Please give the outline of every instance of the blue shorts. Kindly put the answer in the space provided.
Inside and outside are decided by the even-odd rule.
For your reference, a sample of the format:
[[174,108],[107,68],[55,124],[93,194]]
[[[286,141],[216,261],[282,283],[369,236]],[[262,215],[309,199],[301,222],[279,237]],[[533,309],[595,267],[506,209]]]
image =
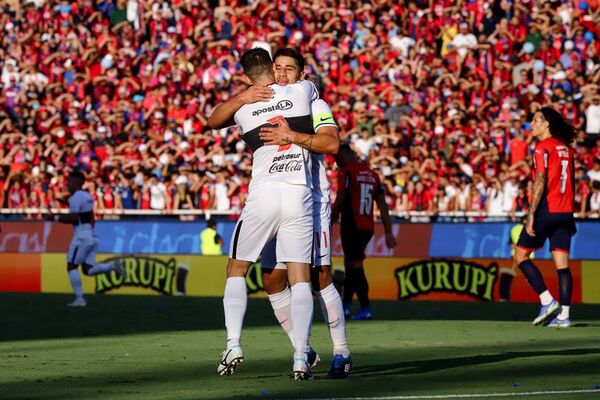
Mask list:
[[524,228],[517,243],[517,247],[527,250],[533,251],[542,248],[548,238],[550,242],[550,251],[561,251],[569,254],[572,236],[576,233],[576,227],[572,213],[551,213],[545,209],[541,209],[535,214],[534,225],[535,237],[530,236]]

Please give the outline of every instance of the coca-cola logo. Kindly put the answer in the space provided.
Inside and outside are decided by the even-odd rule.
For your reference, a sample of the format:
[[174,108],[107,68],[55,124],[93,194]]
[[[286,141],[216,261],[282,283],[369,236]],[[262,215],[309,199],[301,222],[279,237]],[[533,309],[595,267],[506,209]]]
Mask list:
[[269,173],[292,172],[298,171],[302,171],[303,165],[303,161],[301,158],[301,154],[285,154],[274,157],[271,166],[269,169]]
[[273,163],[269,169],[269,173],[291,172],[302,171],[302,166],[303,164],[301,160],[292,160],[282,163]]

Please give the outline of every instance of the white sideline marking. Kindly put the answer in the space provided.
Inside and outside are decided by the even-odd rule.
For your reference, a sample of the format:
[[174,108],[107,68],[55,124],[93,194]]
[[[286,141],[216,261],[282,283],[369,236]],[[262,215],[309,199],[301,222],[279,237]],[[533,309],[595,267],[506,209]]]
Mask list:
[[547,395],[581,394],[588,393],[600,393],[600,389],[582,389],[580,390],[567,390],[545,391],[517,392],[486,393],[474,394],[452,394],[430,395],[404,395],[384,397],[355,397],[333,398],[311,399],[314,400],[385,400],[411,400],[444,399],[480,398],[495,397],[515,397]]

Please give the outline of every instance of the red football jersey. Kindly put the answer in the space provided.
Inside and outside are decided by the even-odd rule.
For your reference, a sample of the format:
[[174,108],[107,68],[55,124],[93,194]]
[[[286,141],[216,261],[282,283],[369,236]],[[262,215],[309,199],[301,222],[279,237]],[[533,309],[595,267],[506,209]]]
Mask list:
[[347,166],[341,170],[338,176],[338,188],[344,188],[345,192],[344,203],[342,209],[342,224],[350,223],[360,230],[374,231],[373,210],[373,203],[376,196],[382,192],[381,183],[377,174],[364,163],[354,163]]
[[545,205],[551,213],[570,213],[574,212],[574,153],[573,149],[555,138],[551,137],[540,142],[536,145],[533,158],[534,164],[534,176],[538,173],[546,173],[547,177],[547,182],[543,197],[540,205],[540,209]]

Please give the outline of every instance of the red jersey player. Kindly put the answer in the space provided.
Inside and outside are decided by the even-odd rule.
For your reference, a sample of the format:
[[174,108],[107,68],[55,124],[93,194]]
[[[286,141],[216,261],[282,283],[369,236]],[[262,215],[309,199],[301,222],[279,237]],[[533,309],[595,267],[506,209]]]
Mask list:
[[[572,277],[568,265],[568,260],[571,238],[576,232],[573,214],[574,208],[574,152],[570,145],[575,136],[575,130],[558,112],[549,107],[544,107],[534,114],[532,122],[533,135],[538,139],[533,156],[533,166],[534,182],[532,198],[525,228],[522,232],[517,243],[514,259],[530,284],[540,297],[541,311],[532,323],[536,325],[551,321],[546,325],[561,328],[570,326],[569,312],[572,289]],[[535,264],[528,258],[531,252],[542,247],[548,238],[553,259],[557,269],[559,284],[559,302],[556,302],[546,287],[542,276]]]
[[355,154],[348,145],[342,145],[335,158],[340,170],[338,177],[338,192],[332,211],[332,223],[336,222],[341,212],[341,235],[346,273],[343,299],[346,318],[351,318],[350,308],[354,292],[356,292],[362,311],[358,314],[357,319],[371,319],[368,295],[368,283],[364,273],[363,262],[366,257],[365,250],[374,232],[374,225],[373,202],[376,202],[380,211],[386,234],[386,243],[389,248],[395,247],[396,241],[391,231],[391,225],[383,187],[377,174],[365,164],[358,161]]

